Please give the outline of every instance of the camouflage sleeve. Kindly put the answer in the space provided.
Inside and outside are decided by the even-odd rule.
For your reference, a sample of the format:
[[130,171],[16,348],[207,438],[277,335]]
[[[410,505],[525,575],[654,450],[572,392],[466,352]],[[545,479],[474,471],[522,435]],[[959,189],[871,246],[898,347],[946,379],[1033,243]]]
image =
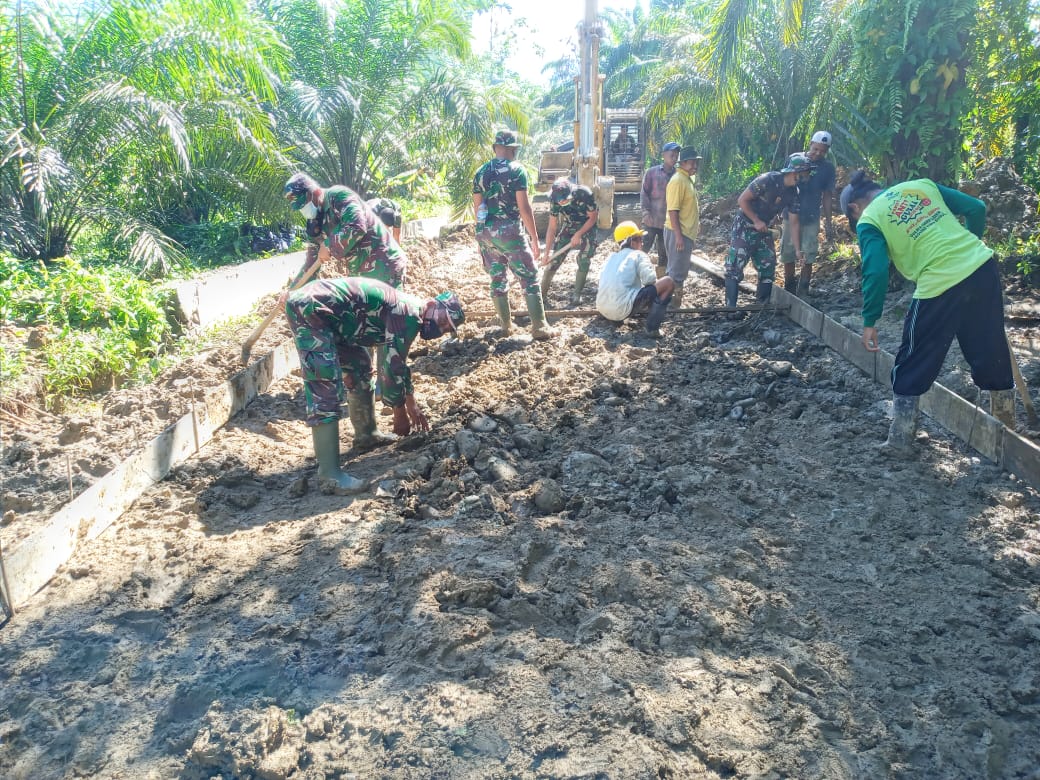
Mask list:
[[319,248],[319,244],[311,242],[307,245],[304,263],[289,283],[289,289],[295,289],[300,281],[312,265],[317,262]]
[[384,404],[396,408],[403,406],[405,402],[405,397],[414,393],[410,369],[407,363],[407,355],[412,340],[404,333],[388,333],[386,343],[380,347],[384,352],[383,368],[381,378],[381,391]]
[[349,202],[334,202],[330,207],[330,217],[329,222],[335,226],[328,234],[324,244],[340,258],[353,251],[359,242],[367,236],[367,231],[362,226],[356,206]]
[[747,188],[755,197],[762,199],[767,191],[769,182],[768,174],[763,174],[753,179],[749,184]]
[[485,189],[482,176],[484,168],[482,165],[477,171],[474,177],[473,181],[472,194],[484,194]]

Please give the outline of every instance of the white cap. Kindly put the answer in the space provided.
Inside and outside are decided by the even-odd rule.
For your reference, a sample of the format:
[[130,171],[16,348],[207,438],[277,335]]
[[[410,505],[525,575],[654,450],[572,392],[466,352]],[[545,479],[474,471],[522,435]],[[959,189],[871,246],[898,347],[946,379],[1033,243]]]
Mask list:
[[821,143],[830,146],[832,142],[832,137],[830,133],[826,131],[817,131],[811,138],[811,143]]

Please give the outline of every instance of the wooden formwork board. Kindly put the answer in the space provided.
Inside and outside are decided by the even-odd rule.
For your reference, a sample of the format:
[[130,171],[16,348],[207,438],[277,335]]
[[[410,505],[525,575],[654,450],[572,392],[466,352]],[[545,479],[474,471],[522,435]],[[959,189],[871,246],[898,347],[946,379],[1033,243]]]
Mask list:
[[[1040,448],[1032,441],[1007,428],[983,409],[936,382],[921,400],[921,410],[981,454],[999,464],[1002,468],[1040,489]],[[850,330],[801,299],[774,283],[771,301],[791,319],[854,364],[879,384],[890,386],[895,356],[884,350],[874,353],[869,352],[862,346],[861,335]],[[725,275],[722,267],[702,256],[694,255],[692,262],[695,268],[720,278]],[[741,284],[741,288],[750,292],[750,285]]]
[[292,341],[288,340],[220,386],[195,401],[194,411],[186,414],[53,515],[44,525],[5,556],[4,563],[11,604],[16,608],[24,603],[50,580],[60,567],[70,559],[79,545],[97,537],[151,486],[165,477],[172,468],[190,458],[213,437],[214,433],[255,397],[298,365],[298,356]]

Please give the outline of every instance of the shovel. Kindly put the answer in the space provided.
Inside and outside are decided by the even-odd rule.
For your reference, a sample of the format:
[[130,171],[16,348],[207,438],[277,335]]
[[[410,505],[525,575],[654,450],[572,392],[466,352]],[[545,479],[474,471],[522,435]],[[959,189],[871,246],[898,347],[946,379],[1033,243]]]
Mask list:
[[[275,305],[266,317],[252,332],[243,344],[241,354],[243,364],[248,363],[252,347],[265,330],[282,311],[281,307]],[[308,282],[317,272],[322,264],[320,259],[314,262],[307,270],[299,282],[290,289],[293,290],[298,289]]]

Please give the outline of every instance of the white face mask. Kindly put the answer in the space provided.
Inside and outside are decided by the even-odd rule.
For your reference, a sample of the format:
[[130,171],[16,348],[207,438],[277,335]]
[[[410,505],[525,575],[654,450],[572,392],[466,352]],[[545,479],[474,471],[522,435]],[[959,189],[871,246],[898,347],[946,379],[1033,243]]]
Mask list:
[[303,215],[305,219],[310,220],[314,219],[318,213],[318,208],[311,202],[306,202],[298,211]]

